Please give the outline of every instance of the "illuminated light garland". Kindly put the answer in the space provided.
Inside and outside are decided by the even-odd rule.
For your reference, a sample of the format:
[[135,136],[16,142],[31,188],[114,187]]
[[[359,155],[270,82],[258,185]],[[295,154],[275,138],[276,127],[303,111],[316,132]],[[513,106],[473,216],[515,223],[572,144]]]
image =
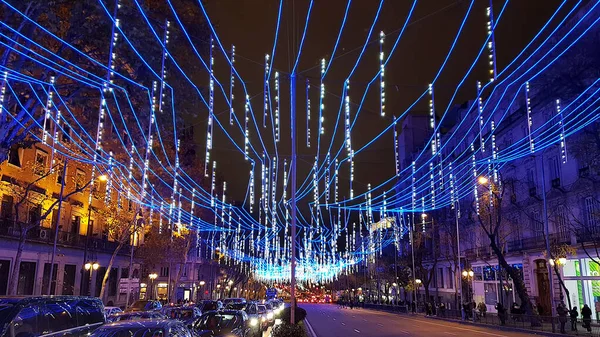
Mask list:
[[354,159],[353,161],[354,155],[354,150],[351,149],[350,152],[350,197],[351,199],[354,198],[353,182],[354,182]]
[[330,152],[328,152],[326,156],[326,161],[325,182],[325,193],[326,209],[330,208],[329,207],[330,191]]
[[275,111],[275,141],[279,143],[280,137],[280,96],[279,90],[280,92],[280,87],[279,72],[275,72],[275,104],[276,102]]
[[334,196],[334,201],[337,205],[338,204],[339,196],[339,172],[339,162],[336,156],[335,163],[335,177]]
[[163,212],[165,201],[161,201],[159,213],[159,231],[158,229],[159,234],[162,234],[163,224]]
[[252,212],[255,201],[255,185],[254,166],[254,162],[250,171],[249,188],[250,200],[249,211]]
[[351,152],[351,133],[350,110],[350,95],[349,97],[350,84],[349,80],[346,80],[346,88],[345,93],[346,91],[345,100],[345,140],[346,148],[349,155]]
[[417,196],[415,183],[416,181],[415,173],[416,175],[416,165],[415,161],[412,161],[411,170],[412,168],[411,175],[411,191],[412,189],[411,198],[412,210],[413,216],[416,209],[416,198]]
[[216,161],[213,161],[212,164],[211,187],[211,207],[215,208],[215,201],[216,183],[216,168],[217,164]]
[[235,52],[235,45],[232,44],[231,48],[231,52],[230,75],[230,90],[229,94],[230,104],[230,116],[229,121],[230,125],[234,125],[234,115],[235,113],[233,104],[234,100],[234,96],[235,78],[234,74]]
[[400,172],[399,153],[398,133],[397,128],[397,120],[395,116],[394,117],[394,123],[393,121],[394,129],[394,134],[393,132],[394,140],[394,144],[395,164],[395,168],[396,176],[399,176]]
[[425,211],[425,196],[421,197],[421,216],[422,228],[422,232],[425,233],[426,231],[426,225],[425,220],[426,216]]
[[532,127],[533,125],[532,116],[531,101],[529,96],[530,88],[529,82],[526,82],[525,89],[526,107],[527,117],[528,139],[529,139],[530,151],[532,154],[535,150],[535,147],[534,140],[532,136]]
[[210,77],[209,86],[209,113],[207,127],[206,156],[205,154],[205,177],[208,177],[208,167],[210,163],[210,151],[212,150],[213,134],[214,104],[214,69],[213,71],[214,63],[214,40],[211,36],[210,42],[209,65],[209,79]]
[[[195,207],[195,199],[196,189],[194,188],[193,187],[191,196],[190,215],[190,220],[189,227],[192,228],[193,224],[194,215]],[[199,238],[199,235],[196,237]],[[197,243],[198,245],[198,242]]]
[[369,224],[373,223],[372,204],[371,184],[369,183],[368,182],[367,189],[367,197],[366,195],[367,201],[367,212],[368,220]]
[[3,80],[2,79],[2,84],[0,87],[0,116],[4,115],[3,114],[4,106],[3,106],[6,94],[6,85],[8,82],[8,71],[4,71]]
[[488,54],[489,61],[490,71],[489,69],[490,75],[490,82],[493,82],[496,78],[496,57],[495,44],[494,21],[492,0],[490,0],[490,6],[486,10],[486,16],[488,17],[487,26],[487,34],[490,35],[490,40],[488,41],[488,45],[489,56]]
[[264,81],[263,110],[263,127],[267,128],[266,127],[267,119],[267,112],[269,108],[269,100],[268,96],[269,90],[269,76],[270,72],[269,61],[270,57],[269,54],[265,54],[265,66]]
[[271,184],[272,182],[271,191],[271,207],[273,230],[277,229],[276,228],[275,224],[277,223],[277,218],[276,220],[277,212],[277,207],[276,209],[277,203],[276,197],[277,185],[276,187],[277,179],[277,161],[276,157],[272,157],[272,179]]
[[307,141],[307,147],[310,148],[311,131],[310,128],[311,108],[311,102],[309,93],[310,89],[310,83],[308,78],[306,81],[306,110],[307,116],[306,125],[307,135],[306,133]]
[[320,89],[320,93],[319,114],[319,124],[318,128],[321,135],[324,134],[324,114],[325,106],[324,102],[325,94],[325,85],[323,82],[325,74],[325,66],[326,62],[324,58],[321,61],[321,68]]
[[450,204],[451,209],[454,209],[455,207],[455,199],[456,201],[455,190],[454,173],[453,171],[452,162],[450,162],[448,167],[449,171],[449,176],[450,182],[449,180],[450,186],[450,198],[451,206]]
[[319,196],[318,177],[318,156],[315,156],[315,160],[313,166],[313,193],[314,209],[318,209]]
[[498,184],[498,173],[497,169],[498,155],[496,140],[495,129],[495,123],[492,119],[491,124],[491,134],[492,158],[493,162],[492,165],[492,177],[494,182]]
[[436,199],[435,179],[434,176],[435,176],[434,172],[434,167],[432,162],[431,161],[429,165],[430,175],[431,201],[432,210],[433,209],[435,209]]
[[[222,188],[222,198],[221,217],[223,222],[225,222],[226,216],[225,218],[226,200],[226,195],[227,185],[226,181],[223,181]],[[230,226],[230,223],[229,224]]]
[[55,77],[51,75],[50,79],[50,83],[48,87],[48,91],[46,105],[44,110],[45,116],[43,126],[43,130],[42,143],[47,144],[49,132],[48,130],[50,126],[51,111],[53,104],[53,91],[52,89],[55,81]]
[[[58,128],[59,130],[60,126],[61,113],[59,109],[57,109],[55,117],[55,121],[54,125],[53,136],[51,162],[51,167],[50,171],[53,172],[56,164],[57,145],[59,145],[59,133]],[[130,176],[131,174],[131,169],[130,171]]]
[[432,129],[433,133],[433,139],[431,143],[432,156],[437,154],[437,145],[436,125],[436,121],[434,101],[434,94],[433,85],[429,84],[428,88],[428,92],[430,97],[429,104],[430,127]]
[[564,123],[564,119],[560,104],[560,99],[556,99],[556,111],[559,117],[558,122],[560,130],[559,140],[560,144],[561,154],[561,159],[563,164],[566,164],[568,159],[567,154]]
[[480,213],[479,197],[478,192],[478,179],[477,164],[476,159],[475,148],[473,143],[471,143],[471,151],[472,153],[471,158],[473,173],[474,183],[473,188],[474,192],[474,196],[476,207],[476,214],[479,215]]
[[112,193],[113,180],[112,178],[113,172],[112,167],[114,159],[112,150],[109,153],[109,159],[108,164],[109,168],[109,172],[106,184],[105,201],[105,203],[109,203],[111,201]]
[[178,190],[178,186],[179,166],[180,162],[179,161],[180,141],[178,138],[176,145],[176,153],[175,162],[174,175],[171,200],[171,204],[169,212],[169,220],[173,219],[172,218],[173,211],[176,206],[176,204],[175,197]]
[[385,115],[385,93],[384,72],[385,68],[384,55],[383,47],[385,36],[384,32],[382,30],[380,33],[380,41],[379,39],[380,45],[379,63],[380,73],[380,114],[383,118]]
[[245,106],[244,123],[245,121],[244,132],[244,146],[245,160],[249,160],[249,141],[250,143],[249,136],[249,125],[248,127],[249,121],[249,110],[250,106],[249,95],[246,95]]
[[478,96],[477,102],[479,126],[479,130],[480,146],[481,152],[484,153],[485,151],[485,140],[483,136],[483,127],[484,123],[483,114],[483,107],[481,93],[481,84],[478,80],[477,85],[477,98]]

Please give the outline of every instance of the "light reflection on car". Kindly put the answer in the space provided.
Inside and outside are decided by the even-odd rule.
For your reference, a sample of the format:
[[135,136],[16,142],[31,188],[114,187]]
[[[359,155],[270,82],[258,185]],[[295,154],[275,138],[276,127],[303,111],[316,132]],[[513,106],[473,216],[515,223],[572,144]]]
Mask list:
[[249,337],[251,332],[250,322],[246,313],[242,311],[226,310],[218,312],[214,311],[204,314],[191,325],[196,334],[201,337],[231,337]]
[[163,314],[159,312],[155,311],[141,311],[137,312],[127,312],[121,313],[108,317],[107,322],[114,322],[130,320],[154,319],[166,319],[167,317]]
[[183,323],[177,320],[140,320],[136,321],[123,321],[107,324],[102,326],[93,332],[89,337],[192,337],[192,335]]

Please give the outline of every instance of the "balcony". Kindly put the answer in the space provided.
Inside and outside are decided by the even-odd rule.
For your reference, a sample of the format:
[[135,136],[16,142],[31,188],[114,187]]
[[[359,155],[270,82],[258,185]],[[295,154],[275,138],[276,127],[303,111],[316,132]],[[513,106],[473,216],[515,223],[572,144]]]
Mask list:
[[[57,244],[66,247],[78,249],[85,249],[86,241],[86,236],[75,233],[64,231],[58,231]],[[54,243],[54,239],[55,231],[50,228],[39,227],[28,231],[26,238],[27,242],[32,242],[51,245]],[[18,240],[21,233],[18,224],[11,220],[3,219],[0,222],[0,238],[5,238]],[[119,243],[102,239],[90,237],[88,241],[88,249],[99,252],[112,253]],[[124,245],[119,254],[124,256],[130,253],[129,245]]]

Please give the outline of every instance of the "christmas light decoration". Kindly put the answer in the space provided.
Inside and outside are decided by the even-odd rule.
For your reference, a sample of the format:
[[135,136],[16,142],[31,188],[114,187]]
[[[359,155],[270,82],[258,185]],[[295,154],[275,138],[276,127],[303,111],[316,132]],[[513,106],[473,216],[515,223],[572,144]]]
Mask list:
[[207,128],[206,155],[205,153],[205,171],[204,173],[205,177],[208,177],[208,167],[210,163],[210,151],[212,148],[213,135],[212,137],[213,130],[214,108],[214,69],[213,71],[214,63],[214,40],[211,36],[210,42],[209,65],[209,112]]
[[381,31],[380,34],[379,44],[380,48],[379,59],[379,64],[380,72],[379,70],[380,78],[380,114],[383,118],[385,115],[385,93],[384,72],[385,68],[384,57],[383,45],[384,43],[385,35],[383,31]]
[[527,126],[528,134],[527,134],[529,141],[530,152],[533,153],[535,150],[534,141],[532,135],[532,128],[533,124],[532,120],[532,116],[531,101],[529,96],[530,88],[529,82],[526,82],[525,89],[526,106],[527,118]]
[[556,99],[556,110],[558,117],[558,123],[560,131],[559,136],[559,141],[561,153],[561,159],[563,164],[567,164],[567,156],[566,141],[565,136],[564,119],[560,104],[560,99]]
[[307,117],[306,124],[307,136],[306,134],[307,140],[307,147],[310,148],[311,131],[310,127],[311,109],[311,102],[309,93],[310,89],[310,82],[307,78],[306,83],[306,109]]
[[267,112],[269,108],[269,77],[270,73],[269,58],[270,60],[269,54],[265,54],[265,64],[264,81],[263,112],[263,127],[266,127],[267,117]]
[[279,84],[279,72],[275,72],[275,105],[276,103],[275,110],[275,122],[274,120],[275,126],[275,141],[279,143],[280,137],[280,102],[279,89],[280,91]]

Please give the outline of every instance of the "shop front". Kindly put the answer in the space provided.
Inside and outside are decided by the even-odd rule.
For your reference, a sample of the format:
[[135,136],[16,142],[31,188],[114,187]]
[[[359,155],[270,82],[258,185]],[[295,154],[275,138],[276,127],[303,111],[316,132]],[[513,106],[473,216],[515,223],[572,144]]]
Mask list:
[[567,260],[562,267],[562,271],[565,285],[569,293],[569,297],[567,300],[566,292],[562,288],[563,295],[565,299],[565,303],[570,300],[571,306],[576,306],[579,312],[585,303],[591,308],[593,314],[592,317],[596,319],[600,319],[600,265],[589,258],[576,258]]

